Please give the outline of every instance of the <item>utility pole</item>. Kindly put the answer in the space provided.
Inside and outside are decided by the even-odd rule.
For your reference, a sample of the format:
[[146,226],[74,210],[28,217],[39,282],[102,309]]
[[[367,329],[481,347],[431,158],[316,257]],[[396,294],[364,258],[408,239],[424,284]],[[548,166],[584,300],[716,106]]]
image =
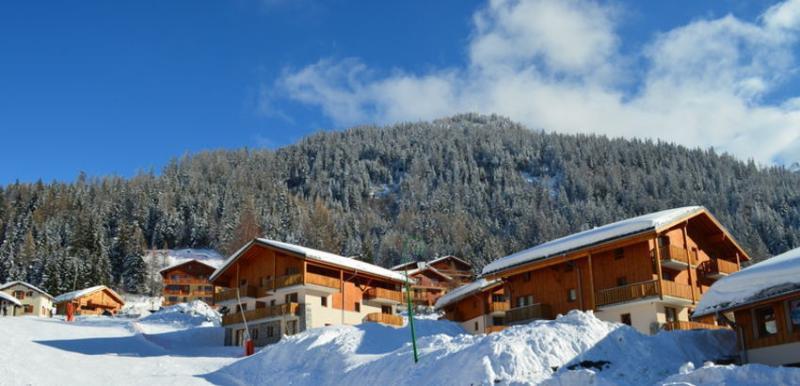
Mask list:
[[413,311],[411,294],[408,275],[407,268],[405,271],[405,284],[407,296],[408,318],[411,335],[414,363],[418,363],[418,353],[416,343],[414,324],[414,317]]

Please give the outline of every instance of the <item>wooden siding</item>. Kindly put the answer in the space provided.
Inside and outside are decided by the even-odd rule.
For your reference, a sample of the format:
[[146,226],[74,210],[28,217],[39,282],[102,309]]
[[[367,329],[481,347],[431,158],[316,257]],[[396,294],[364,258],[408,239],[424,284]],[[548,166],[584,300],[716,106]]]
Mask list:
[[495,297],[501,298],[505,298],[505,289],[501,286],[493,286],[476,293],[470,296],[465,297],[454,303],[449,305],[445,309],[445,318],[452,321],[463,322],[480,316],[489,314],[493,312],[501,312],[509,309],[509,304],[507,299],[500,301],[495,301]]
[[[790,331],[789,320],[785,303],[791,300],[800,300],[800,293],[776,298],[769,301],[739,309],[734,312],[736,324],[741,328],[736,332],[743,334],[745,344],[745,348],[750,349],[760,348],[795,342],[800,342],[800,328],[795,328]],[[753,314],[754,310],[762,308],[771,308],[775,311],[777,332],[776,334],[762,337],[757,336],[754,324]]]
[[365,320],[367,322],[374,322],[379,323],[396,326],[403,326],[403,318],[397,315],[375,312],[377,313],[370,313],[366,315]]
[[188,302],[196,300],[200,300],[210,303],[214,303],[214,287],[209,280],[210,275],[214,272],[213,268],[204,264],[193,261],[185,263],[161,272],[163,283],[162,296],[164,297],[162,305],[167,306],[183,302]]
[[[74,304],[75,315],[100,315],[107,311],[113,314],[117,314],[124,304],[113,296],[105,289],[104,289],[70,301]],[[68,302],[57,303],[57,312],[62,315],[66,315],[66,305]]]

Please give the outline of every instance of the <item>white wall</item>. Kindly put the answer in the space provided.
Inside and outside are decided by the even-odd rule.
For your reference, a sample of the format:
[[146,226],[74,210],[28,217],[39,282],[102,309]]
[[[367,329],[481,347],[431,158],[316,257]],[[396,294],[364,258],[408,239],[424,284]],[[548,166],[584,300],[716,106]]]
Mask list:
[[[467,332],[471,334],[480,334],[485,333],[486,329],[486,319],[487,319],[486,315],[481,315],[479,316],[460,323],[462,327]],[[477,331],[475,325],[477,322]]]
[[621,322],[621,315],[627,313],[631,314],[632,327],[645,334],[653,334],[654,325],[660,326],[666,323],[666,316],[665,307],[670,307],[674,308],[678,311],[677,315],[679,321],[689,321],[689,311],[687,306],[681,306],[665,303],[658,300],[651,301],[637,302],[628,303],[609,307],[604,307],[595,312],[596,316],[602,320],[619,323]]
[[747,357],[748,363],[758,363],[773,366],[796,363],[800,363],[800,341],[791,343],[755,349],[749,350],[747,352]]

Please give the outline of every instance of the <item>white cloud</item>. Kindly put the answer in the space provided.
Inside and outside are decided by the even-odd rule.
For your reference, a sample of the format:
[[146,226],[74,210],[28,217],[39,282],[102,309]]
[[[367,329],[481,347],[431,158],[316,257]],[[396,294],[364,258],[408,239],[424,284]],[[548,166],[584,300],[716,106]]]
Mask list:
[[[444,68],[417,75],[398,70],[381,75],[357,59],[334,60],[325,59],[295,71],[289,70],[275,84],[286,98],[318,107],[338,125],[424,119],[432,119],[461,112],[500,113],[531,127],[571,133],[590,132],[629,137],[660,138],[690,146],[710,146],[764,163],[800,161],[800,97],[777,102],[766,97],[779,86],[796,76],[794,52],[800,32],[800,0],[792,0],[770,7],[756,21],[748,22],[729,15],[715,19],[700,19],[655,36],[636,57],[622,55],[619,49],[621,38],[615,31],[618,15],[613,7],[585,0],[492,0],[473,17],[474,29],[467,48],[468,62],[462,67]],[[645,67],[632,70],[626,64],[639,61]]]

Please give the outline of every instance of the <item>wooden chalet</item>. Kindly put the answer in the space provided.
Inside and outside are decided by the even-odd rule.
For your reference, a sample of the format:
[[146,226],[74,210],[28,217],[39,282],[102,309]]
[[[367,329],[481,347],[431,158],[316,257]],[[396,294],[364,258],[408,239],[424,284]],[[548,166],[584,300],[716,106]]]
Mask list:
[[707,295],[702,299],[694,316],[696,320],[716,319],[733,327],[737,334],[741,363],[757,363],[775,366],[781,365],[786,366],[800,367],[800,247],[748,267],[712,285]]
[[67,304],[73,304],[74,315],[116,315],[125,304],[123,299],[113,290],[103,285],[100,285],[59,295],[55,299],[57,313],[61,315],[66,315],[67,311]]
[[498,332],[505,328],[505,315],[509,308],[509,303],[504,294],[504,287],[502,281],[480,279],[472,283],[457,288],[438,299],[435,307],[436,311],[443,311],[445,319],[460,323],[464,330],[473,334]]
[[163,281],[163,291],[162,289],[163,300],[162,305],[167,306],[199,300],[203,301],[211,305],[214,301],[214,286],[210,283],[209,278],[217,268],[195,259],[192,259],[163,269],[160,271]]
[[376,322],[394,326],[401,326],[404,319],[395,313],[395,306],[402,302],[400,287],[404,281],[403,275],[365,262],[322,251],[282,242],[260,238],[252,241],[230,257],[210,278],[212,284],[226,289],[215,294],[215,302],[224,314],[222,323],[225,328],[225,345],[242,345],[248,335],[257,347],[275,342],[285,335],[292,335],[307,329],[329,325],[355,325],[364,322]]
[[392,268],[393,271],[407,274],[411,283],[411,299],[416,306],[432,307],[436,304],[437,300],[451,290],[465,284],[472,282],[475,276],[472,265],[464,260],[454,256],[443,256],[427,262],[418,261],[401,264]]
[[750,258],[720,223],[704,207],[686,207],[662,211],[621,221],[557,239],[495,261],[483,268],[483,278],[502,279],[512,308],[507,311],[505,319],[506,324],[522,323],[537,319],[550,319],[574,309],[591,310],[601,319],[629,324],[642,332],[651,334],[663,329],[718,328],[714,323],[707,324],[690,321],[690,316],[697,302],[715,281],[739,270],[741,262]]

